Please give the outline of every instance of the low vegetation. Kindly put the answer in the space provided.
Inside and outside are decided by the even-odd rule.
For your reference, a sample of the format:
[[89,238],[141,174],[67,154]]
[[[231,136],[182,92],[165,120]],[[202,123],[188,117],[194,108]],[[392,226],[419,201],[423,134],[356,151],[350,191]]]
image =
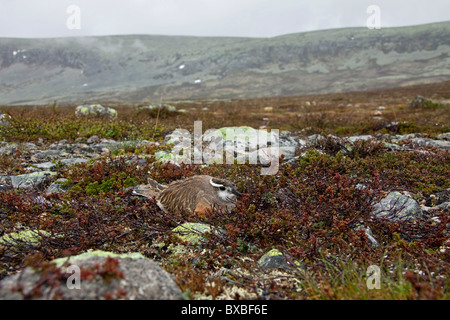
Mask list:
[[[420,202],[433,193],[450,188],[450,153],[444,149],[430,149],[426,152],[390,151],[383,145],[371,142],[357,144],[349,154],[344,155],[330,138],[295,161],[282,165],[276,176],[261,176],[259,167],[252,165],[219,165],[209,166],[160,164],[151,155],[158,151],[158,144],[141,150],[132,144],[98,160],[58,169],[57,178],[67,178],[68,193],[45,195],[42,191],[0,190],[0,236],[26,229],[41,230],[39,245],[24,242],[19,246],[0,242],[0,279],[29,264],[96,249],[120,253],[139,252],[160,262],[175,278],[186,298],[319,299],[450,299],[450,242],[448,228],[450,217],[448,210],[441,209],[434,213],[439,219],[431,219],[426,215],[416,222],[397,223],[370,215],[373,204],[389,191],[408,191]],[[410,92],[405,91],[399,96],[388,91],[370,93],[233,101],[201,101],[180,103],[176,107],[188,109],[187,113],[160,118],[156,115],[144,115],[131,106],[116,107],[120,116],[113,120],[75,118],[72,106],[23,108],[19,107],[2,107],[2,111],[12,115],[11,125],[0,130],[2,140],[17,142],[42,140],[45,144],[66,139],[70,141],[86,139],[93,135],[120,140],[146,140],[159,141],[168,132],[177,127],[191,129],[195,120],[203,120],[203,130],[231,125],[243,125],[300,131],[305,135],[316,133],[343,135],[424,132],[431,136],[450,131],[448,107],[408,110]],[[207,174],[230,179],[244,195],[232,215],[215,212],[203,217],[190,216],[177,213],[164,214],[152,199],[143,199],[132,195],[130,188],[151,178],[165,183],[195,174]],[[207,234],[201,249],[183,242],[171,233],[175,227],[186,221],[205,223],[222,232]],[[288,270],[262,270],[257,263],[259,258],[274,247],[301,266]],[[381,289],[369,289],[367,267],[377,265],[381,272]],[[9,157],[0,158],[1,171],[10,174],[22,170]],[[361,222],[371,230],[379,245],[375,247],[361,227]],[[444,98],[449,98],[450,90],[439,87],[434,88]],[[135,154],[147,154],[144,162],[136,160]]]

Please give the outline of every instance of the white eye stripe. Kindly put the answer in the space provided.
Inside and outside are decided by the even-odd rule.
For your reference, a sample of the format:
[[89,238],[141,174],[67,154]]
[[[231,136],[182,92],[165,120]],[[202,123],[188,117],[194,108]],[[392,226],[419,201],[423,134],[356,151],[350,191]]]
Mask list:
[[212,186],[217,188],[224,187],[222,184],[217,184],[212,181],[214,179],[210,179],[210,183]]

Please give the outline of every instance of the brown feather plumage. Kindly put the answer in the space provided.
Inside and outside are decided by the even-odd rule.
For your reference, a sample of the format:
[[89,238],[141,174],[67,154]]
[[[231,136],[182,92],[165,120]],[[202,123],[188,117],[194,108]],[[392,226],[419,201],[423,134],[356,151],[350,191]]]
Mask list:
[[146,185],[138,186],[133,193],[151,198],[155,196],[161,209],[168,212],[186,212],[200,214],[204,215],[205,211],[216,209],[221,209],[230,212],[236,205],[236,195],[240,195],[233,184],[227,180],[215,178],[205,175],[198,175],[181,180],[177,180],[167,185],[162,185],[155,181],[149,179],[149,183]]

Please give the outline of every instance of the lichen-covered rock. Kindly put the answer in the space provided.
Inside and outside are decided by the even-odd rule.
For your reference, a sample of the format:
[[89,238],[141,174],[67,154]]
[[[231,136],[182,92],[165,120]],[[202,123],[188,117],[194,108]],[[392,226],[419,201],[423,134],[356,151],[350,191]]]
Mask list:
[[36,246],[40,244],[41,239],[41,235],[49,236],[49,233],[43,230],[25,230],[23,231],[15,232],[6,234],[0,237],[0,245],[4,246],[13,247],[18,247],[27,245],[32,246]]
[[164,118],[168,117],[169,116],[177,115],[179,112],[176,107],[171,105],[165,104],[153,104],[155,105],[142,106],[138,107],[138,112],[141,113],[145,113],[153,117]]
[[7,156],[16,154],[19,150],[18,144],[14,143],[8,144],[6,142],[2,142],[2,145],[0,145],[0,155],[7,155]]
[[54,193],[65,193],[72,187],[67,185],[68,179],[62,178],[60,178],[54,182],[47,188],[46,193],[48,195]]
[[145,110],[153,110],[164,109],[170,112],[175,112],[177,111],[176,107],[172,106],[173,105],[161,104],[157,104],[155,105],[151,105],[143,107],[141,107],[138,109]]
[[138,253],[126,254],[118,254],[102,251],[95,251],[68,258],[55,259],[50,266],[41,269],[28,267],[18,273],[4,279],[0,282],[0,299],[63,299],[86,300],[115,299],[163,300],[176,299],[182,299],[182,293],[170,274],[165,271],[155,262]]
[[242,144],[245,150],[253,151],[259,148],[266,147],[269,145],[279,145],[279,139],[280,141],[279,133],[274,131],[269,132],[266,130],[255,129],[247,126],[243,126],[239,127],[223,127],[219,129],[208,129],[203,135],[203,142],[211,142],[224,144],[228,141],[232,141],[237,148]]
[[437,135],[437,139],[450,141],[450,132],[445,132],[447,133],[444,133]]
[[184,223],[178,226],[171,231],[182,240],[192,245],[199,245],[208,240],[203,236],[206,233],[210,233],[215,232],[210,225],[199,223]]
[[191,159],[186,156],[182,155],[179,155],[165,151],[159,151],[154,154],[155,159],[160,162],[165,164],[166,163],[170,163],[179,166],[183,163],[190,163]]
[[10,125],[10,120],[11,122],[12,118],[10,115],[0,112],[0,127],[6,127]]
[[258,265],[263,269],[283,269],[288,270],[294,268],[300,268],[301,266],[299,262],[284,254],[277,249],[274,248],[262,256],[258,261]]
[[43,171],[41,172],[34,172],[29,174],[25,174],[13,176],[9,177],[11,178],[11,182],[14,188],[26,189],[30,189],[39,186],[50,179],[50,177],[56,174],[55,172],[47,171]]
[[376,203],[373,207],[372,215],[379,217],[383,217],[393,221],[411,221],[422,217],[422,210],[419,204],[415,200],[404,195],[399,192],[391,192],[378,203]]
[[75,113],[78,116],[91,116],[102,117],[113,118],[111,119],[117,118],[118,113],[115,109],[107,107],[105,107],[99,104],[94,104],[92,105],[80,105],[76,108]]

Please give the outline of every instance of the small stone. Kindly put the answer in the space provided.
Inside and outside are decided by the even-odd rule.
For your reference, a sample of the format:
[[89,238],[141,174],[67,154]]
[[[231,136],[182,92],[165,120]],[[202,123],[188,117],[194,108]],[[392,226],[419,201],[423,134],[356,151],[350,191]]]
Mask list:
[[272,249],[261,257],[258,261],[258,265],[263,269],[284,269],[286,270],[294,268],[300,268],[301,266],[299,262],[284,254],[277,249]]
[[209,225],[200,223],[185,223],[173,229],[172,232],[176,235],[183,241],[187,242],[192,245],[199,245],[208,240],[202,234],[216,232]]
[[88,144],[98,143],[100,140],[98,136],[94,135],[95,136],[91,136],[86,142]]

